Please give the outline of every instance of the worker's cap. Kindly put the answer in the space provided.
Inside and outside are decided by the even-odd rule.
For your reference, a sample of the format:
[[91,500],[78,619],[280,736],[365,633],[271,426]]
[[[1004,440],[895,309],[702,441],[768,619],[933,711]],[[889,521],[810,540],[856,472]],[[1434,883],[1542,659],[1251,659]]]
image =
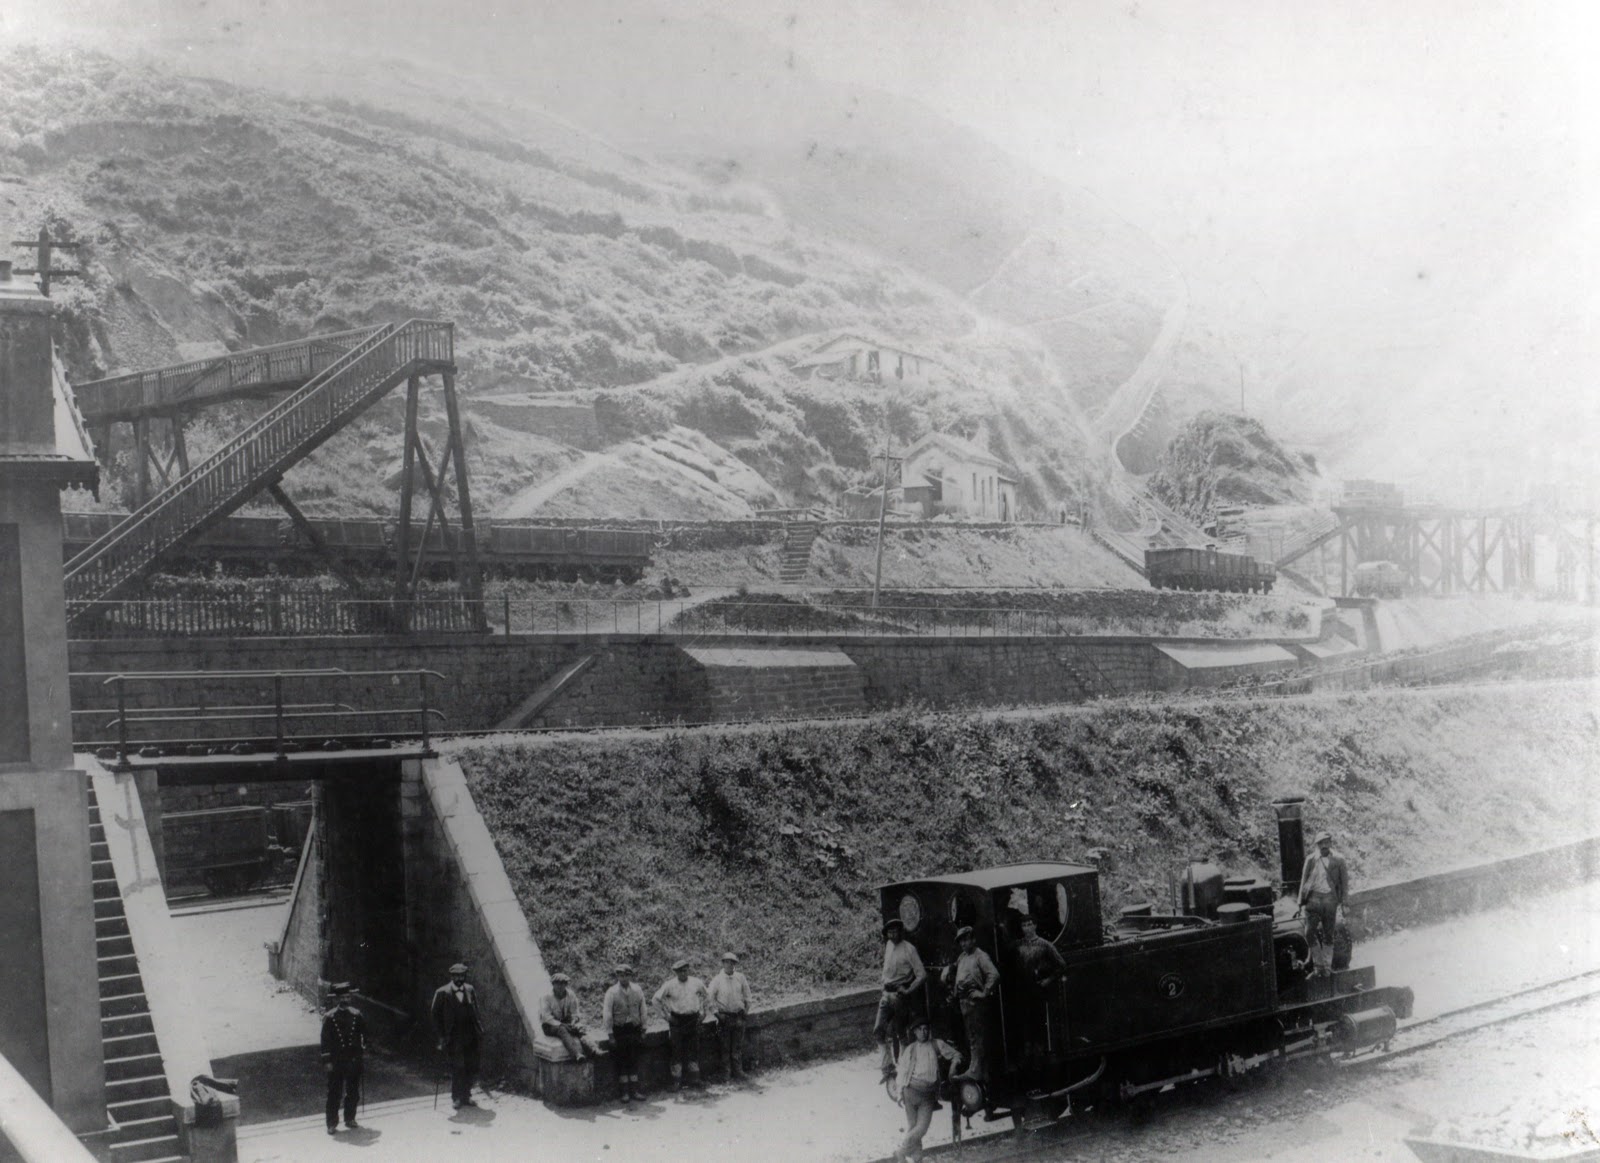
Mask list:
[[917,1029],[925,1027],[931,1029],[932,1028],[930,1019],[924,1015],[919,1015],[912,1020],[908,1028],[913,1032]]
[[566,984],[570,983],[570,976],[562,971],[551,975],[550,981],[554,984]]
[[734,952],[729,951],[723,954],[721,960],[725,962],[729,962],[738,963],[740,959]]
[[1324,831],[1317,834],[1313,843],[1321,844],[1325,841],[1331,843],[1333,838],[1331,832]]
[[974,929],[969,925],[964,925],[957,929],[956,936],[958,940],[965,937],[975,936]]
[[1037,925],[1037,921],[1036,918],[1029,914],[1025,914],[1020,917],[1020,922],[1025,925]]
[[449,967],[448,972],[452,975],[463,975],[468,973],[468,967],[465,963],[457,962]]
[[624,963],[620,963],[615,967],[614,972],[619,975],[630,975],[633,971],[631,965]]
[[690,968],[690,961],[686,958],[680,958],[672,964],[673,971]]
[[341,981],[330,985],[329,989],[331,994],[338,996],[348,995],[353,992],[354,987],[349,981]]
[[904,927],[903,922],[897,918],[894,918],[885,923],[883,930],[886,936],[893,931],[899,930],[903,931]]

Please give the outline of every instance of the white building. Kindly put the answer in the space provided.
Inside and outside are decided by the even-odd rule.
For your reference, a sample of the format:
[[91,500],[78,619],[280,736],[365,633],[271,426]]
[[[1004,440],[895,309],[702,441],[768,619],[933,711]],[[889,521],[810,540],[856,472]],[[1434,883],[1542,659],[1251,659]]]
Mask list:
[[907,503],[920,503],[925,516],[947,513],[978,521],[1014,522],[1018,520],[1015,471],[998,458],[966,441],[947,433],[929,432],[905,451],[901,477]]
[[869,383],[926,383],[935,365],[932,359],[921,354],[851,334],[843,334],[833,338],[793,365],[796,374],[813,378],[836,380],[851,380]]

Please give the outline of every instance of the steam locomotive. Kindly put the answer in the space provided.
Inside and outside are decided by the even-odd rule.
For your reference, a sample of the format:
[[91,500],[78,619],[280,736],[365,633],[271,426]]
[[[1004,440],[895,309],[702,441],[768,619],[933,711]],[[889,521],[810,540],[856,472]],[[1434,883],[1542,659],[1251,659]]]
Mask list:
[[[1126,907],[1109,927],[1103,917],[1096,867],[1045,860],[891,884],[879,889],[882,920],[898,919],[928,969],[922,1001],[934,1023],[936,1036],[964,1043],[959,1016],[941,971],[957,960],[957,930],[969,925],[1000,972],[986,1050],[989,1078],[946,1082],[954,1120],[982,1112],[988,1121],[1009,1116],[1020,1126],[1042,1125],[1072,1112],[1073,1104],[1097,1106],[1209,1077],[1235,1077],[1275,1061],[1383,1046],[1413,1009],[1410,988],[1378,985],[1373,967],[1348,968],[1349,951],[1336,948],[1331,976],[1314,976],[1305,924],[1295,904],[1305,851],[1300,799],[1277,803],[1283,894],[1263,879],[1227,879],[1211,864],[1190,864],[1183,875],[1181,900],[1166,914],[1147,904]],[[1064,956],[1065,974],[1046,986],[1029,979],[1014,952],[1025,915]]]

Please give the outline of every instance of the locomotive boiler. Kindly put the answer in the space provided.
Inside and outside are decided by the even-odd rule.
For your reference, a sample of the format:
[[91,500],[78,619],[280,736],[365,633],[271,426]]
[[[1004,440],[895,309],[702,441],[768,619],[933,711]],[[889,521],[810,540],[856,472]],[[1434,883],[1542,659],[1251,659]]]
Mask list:
[[[1331,976],[1314,976],[1305,926],[1295,902],[1304,848],[1298,800],[1278,805],[1283,879],[1276,885],[1256,879],[1228,879],[1211,864],[1191,864],[1183,873],[1181,898],[1165,911],[1148,902],[1123,909],[1112,919],[1102,915],[1098,869],[1085,864],[1041,860],[890,884],[879,889],[882,920],[899,919],[928,970],[921,1000],[938,1036],[956,1043],[970,1057],[959,1016],[941,972],[957,960],[957,930],[969,925],[1000,972],[986,1049],[988,1078],[947,1083],[954,1117],[979,1113],[1035,1126],[1081,1109],[1210,1077],[1235,1077],[1274,1061],[1370,1048],[1386,1043],[1413,1007],[1410,988],[1378,985],[1373,967],[1348,968],[1348,953],[1335,959]],[[1046,985],[1030,979],[1017,952],[1024,916],[1061,953],[1066,971]]]

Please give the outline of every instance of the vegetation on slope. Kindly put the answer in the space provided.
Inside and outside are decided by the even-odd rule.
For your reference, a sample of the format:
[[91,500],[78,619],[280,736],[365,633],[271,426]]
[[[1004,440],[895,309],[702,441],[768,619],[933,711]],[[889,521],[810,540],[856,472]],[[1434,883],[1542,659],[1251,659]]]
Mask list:
[[1291,454],[1251,417],[1209,411],[1199,413],[1188,422],[1165,450],[1149,483],[1154,495],[1196,522],[1208,521],[1217,505],[1242,504],[1272,505],[1306,500],[1308,477],[1315,475],[1316,465],[1309,456]]
[[[868,476],[886,419],[902,443],[935,426],[986,442],[1006,441],[1005,424],[1028,435],[1017,450],[1024,500],[1042,510],[1074,495],[1081,436],[1049,356],[1032,340],[979,321],[954,292],[788,219],[767,199],[584,140],[527,122],[520,137],[401,115],[353,103],[290,99],[87,54],[55,55],[19,48],[1,58],[10,98],[0,110],[0,175],[14,228],[29,232],[43,221],[57,237],[81,242],[82,279],[61,283],[61,346],[74,379],[196,358],[338,328],[416,317],[455,319],[464,393],[507,384],[593,403],[608,442],[668,431],[675,422],[725,445],[763,477],[743,504],[776,491],[789,504],[831,499],[841,487]],[[310,511],[393,509],[394,410],[361,423],[287,479]],[[827,336],[844,330],[879,335],[930,356],[940,368],[932,386],[906,391],[818,384],[796,377],[789,366]],[[488,498],[510,498],[554,468],[549,450],[519,457],[517,436],[476,420],[470,452],[475,485]],[[595,500],[625,514],[650,474],[637,474],[627,488],[610,484]],[[216,421],[222,433],[236,429],[250,409],[241,406]]]
[[1309,826],[1334,830],[1358,886],[1547,845],[1594,831],[1597,822],[1588,808],[1600,741],[1586,683],[1355,694],[1260,703],[1102,704],[1076,712],[998,716],[902,713],[851,723],[691,731],[464,747],[461,752],[474,794],[544,954],[594,997],[611,964],[626,956],[649,981],[682,954],[709,968],[724,949],[737,949],[762,1001],[872,982],[878,958],[876,886],[894,879],[1032,858],[1081,858],[1092,846],[1111,849],[1113,864],[1102,886],[1108,912],[1137,899],[1165,900],[1169,874],[1190,858],[1213,857],[1239,873],[1275,874],[1276,846],[1270,799],[1290,791],[1311,796]]

